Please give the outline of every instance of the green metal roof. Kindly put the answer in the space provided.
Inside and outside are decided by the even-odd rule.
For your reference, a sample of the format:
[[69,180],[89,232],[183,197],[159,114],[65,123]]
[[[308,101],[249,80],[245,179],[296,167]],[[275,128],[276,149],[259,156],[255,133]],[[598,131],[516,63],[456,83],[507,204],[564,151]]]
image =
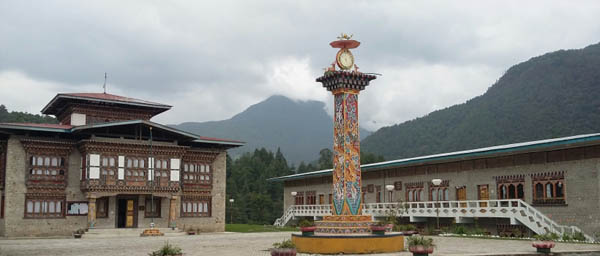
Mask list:
[[[361,165],[361,171],[371,171],[379,169],[404,166],[414,164],[424,164],[438,161],[447,162],[460,160],[468,158],[474,158],[483,157],[506,153],[508,154],[523,151],[541,150],[553,147],[558,147],[563,146],[568,147],[572,147],[576,144],[595,142],[600,144],[600,132],[593,134],[589,134],[558,138],[495,146],[483,148],[439,154],[402,159]],[[326,169],[312,172],[276,177],[268,179],[270,181],[281,181],[302,179],[312,177],[330,176],[333,169]]]
[[192,142],[199,143],[218,144],[236,146],[242,146],[246,143],[238,141],[216,138],[205,137],[197,135],[160,124],[144,120],[129,120],[127,121],[120,121],[85,125],[79,126],[60,125],[28,124],[20,124],[0,123],[0,129],[23,130],[48,132],[65,133],[70,134],[96,128],[113,127],[137,124],[143,124],[163,130],[188,138]]

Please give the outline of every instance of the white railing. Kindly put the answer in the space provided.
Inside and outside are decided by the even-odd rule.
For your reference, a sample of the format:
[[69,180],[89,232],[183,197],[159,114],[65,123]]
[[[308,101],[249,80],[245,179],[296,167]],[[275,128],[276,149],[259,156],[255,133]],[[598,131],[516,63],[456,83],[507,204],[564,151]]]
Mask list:
[[[458,201],[439,201],[391,203],[377,203],[363,204],[363,214],[375,217],[380,217],[393,215],[400,217],[423,218],[431,217],[454,218],[458,219],[463,218],[510,218],[512,223],[517,221],[526,226],[537,234],[541,234],[551,232],[560,235],[567,233],[583,232],[578,227],[572,226],[564,226],[558,224],[533,207],[522,200],[518,199],[510,199],[506,200],[480,200]],[[283,216],[275,221],[274,225],[283,226],[289,221],[295,217],[319,217],[331,215],[331,205],[292,205],[285,211]],[[585,235],[589,241],[594,241],[592,237]]]

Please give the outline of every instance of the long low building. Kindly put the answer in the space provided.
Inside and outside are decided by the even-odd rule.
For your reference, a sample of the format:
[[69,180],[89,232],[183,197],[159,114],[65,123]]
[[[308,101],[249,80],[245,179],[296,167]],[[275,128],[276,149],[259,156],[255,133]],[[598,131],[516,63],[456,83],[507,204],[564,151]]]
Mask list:
[[226,149],[243,145],[242,142],[198,136],[150,121],[152,117],[171,108],[167,105],[103,93],[57,94],[41,112],[56,116],[60,124],[0,123],[0,236],[68,235],[78,229],[148,228],[152,226],[159,228],[191,228],[207,231],[223,231],[225,221]]
[[[600,175],[600,133],[505,145],[362,165],[362,192],[363,212],[377,218],[393,214],[422,227],[439,223],[441,227],[447,227],[460,223],[472,223],[487,229],[491,233],[506,235],[553,232],[560,233],[584,232],[589,240],[600,231]],[[270,181],[284,181],[284,216],[276,221],[276,225],[283,225],[299,217],[313,217],[317,219],[331,213],[332,189],[331,169],[274,178]]]

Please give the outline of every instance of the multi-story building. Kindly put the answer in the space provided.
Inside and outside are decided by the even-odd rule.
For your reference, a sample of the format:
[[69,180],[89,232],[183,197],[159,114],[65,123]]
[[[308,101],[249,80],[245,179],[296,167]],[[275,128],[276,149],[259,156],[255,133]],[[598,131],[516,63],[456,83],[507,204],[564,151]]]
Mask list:
[[75,94],[58,94],[43,108],[42,113],[56,116],[60,124],[0,123],[0,236],[66,235],[80,228],[147,228],[152,222],[157,227],[191,227],[205,231],[223,231],[225,219],[226,149],[242,146],[243,142],[199,136],[150,121],[153,116],[169,110],[172,106],[103,93],[79,93]]
[[[363,213],[379,218],[392,214],[402,218],[406,223],[411,222],[421,226],[436,226],[438,221],[442,227],[463,223],[474,223],[493,233],[513,235],[512,231],[537,233],[552,232],[558,233],[583,231],[590,238],[600,232],[600,133],[506,145],[362,165],[362,191]],[[313,217],[318,219],[331,213],[332,189],[331,169],[279,177],[270,180],[284,182],[284,216],[275,223],[281,226],[297,217]]]

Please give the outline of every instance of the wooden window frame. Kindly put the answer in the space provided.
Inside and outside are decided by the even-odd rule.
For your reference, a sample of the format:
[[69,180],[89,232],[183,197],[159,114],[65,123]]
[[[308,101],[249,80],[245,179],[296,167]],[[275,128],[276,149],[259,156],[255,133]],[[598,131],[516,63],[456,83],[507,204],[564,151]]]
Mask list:
[[306,204],[309,205],[315,205],[316,203],[316,191],[307,191],[306,194]]
[[[182,198],[180,208],[180,216],[184,218],[197,217],[212,217],[212,197],[203,197],[201,198]],[[191,206],[192,210],[188,212],[187,208]],[[194,204],[196,205],[196,211],[193,210]],[[202,211],[200,211],[200,207],[202,207]]]
[[161,218],[161,208],[162,198],[160,197],[154,197],[154,204],[156,207],[157,212],[152,211],[151,207],[152,205],[152,199],[151,197],[147,197],[145,198],[144,217],[147,218]]
[[191,162],[182,162],[180,179],[183,184],[204,185],[212,185],[213,177],[212,172],[213,174],[213,168],[211,164],[204,162],[197,161]]
[[[32,183],[45,182],[54,182],[67,183],[68,163],[67,156],[55,154],[39,154],[36,153],[32,154],[27,154],[27,181]],[[57,162],[56,166],[52,165],[55,159]],[[56,174],[52,174],[52,172],[56,172]],[[42,163],[40,165],[40,159]]]
[[[124,179],[127,181],[143,182],[145,183],[148,179],[149,165],[148,161],[148,157],[142,156],[125,156],[124,165]],[[141,166],[141,161],[143,161],[145,165]],[[136,167],[135,165],[136,159],[138,163]],[[139,175],[133,175],[135,171]],[[117,164],[118,166],[118,161]]]
[[[109,198],[107,197],[104,197],[96,199],[96,218],[108,218],[109,212]],[[100,212],[100,207],[98,206],[102,204],[104,206],[105,212]]]
[[[67,205],[66,204],[66,196],[48,196],[30,195],[26,195],[24,202],[24,219],[62,219],[66,217],[65,215]],[[44,205],[47,205],[48,210],[52,201],[55,205],[56,208],[56,202],[60,202],[61,207],[60,212],[48,213],[50,212],[44,212]],[[28,212],[28,205],[29,201],[33,203],[32,212]],[[38,213],[35,212],[35,204],[39,202],[40,212]]]
[[[560,176],[556,175],[554,176],[550,175],[542,176],[539,175],[532,179],[532,183],[533,205],[566,205],[567,194],[566,191],[566,185],[564,176]],[[539,184],[542,185],[542,198],[538,198],[536,186]],[[560,197],[556,196],[556,191],[559,185],[560,184],[562,191],[562,196]],[[548,198],[548,185],[550,185],[552,192],[552,196]]]

